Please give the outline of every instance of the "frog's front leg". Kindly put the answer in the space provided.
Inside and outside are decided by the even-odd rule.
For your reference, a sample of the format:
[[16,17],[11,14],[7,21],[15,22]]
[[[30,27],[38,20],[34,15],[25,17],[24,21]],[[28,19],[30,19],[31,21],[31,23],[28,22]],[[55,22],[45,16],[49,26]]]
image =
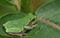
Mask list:
[[30,30],[36,27],[37,25],[36,26],[37,20],[33,19],[35,21],[31,21],[26,27],[25,25],[25,29]]
[[25,29],[30,30],[36,27],[38,25],[34,25],[30,26],[25,26]]

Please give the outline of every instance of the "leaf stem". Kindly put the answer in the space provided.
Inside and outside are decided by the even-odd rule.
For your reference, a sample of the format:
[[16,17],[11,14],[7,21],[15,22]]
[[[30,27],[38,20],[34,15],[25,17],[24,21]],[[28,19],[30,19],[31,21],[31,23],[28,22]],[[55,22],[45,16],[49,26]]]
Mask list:
[[13,1],[17,8],[18,12],[20,12],[21,8],[21,3],[20,5],[21,1],[22,0],[13,0]]
[[59,25],[56,24],[48,20],[46,20],[42,18],[37,18],[39,21],[50,25],[51,26],[59,30],[60,30],[60,29]]

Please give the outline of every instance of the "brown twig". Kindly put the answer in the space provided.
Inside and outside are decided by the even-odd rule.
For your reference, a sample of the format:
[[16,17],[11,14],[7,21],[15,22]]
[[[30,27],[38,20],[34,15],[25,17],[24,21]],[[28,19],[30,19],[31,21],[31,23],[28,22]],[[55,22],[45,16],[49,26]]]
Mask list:
[[19,13],[21,9],[21,3],[20,5],[21,1],[22,0],[13,0],[13,1],[16,6],[18,10]]
[[56,24],[48,20],[46,20],[42,18],[37,18],[39,21],[50,25],[55,28],[59,30],[60,30],[60,29],[59,25]]

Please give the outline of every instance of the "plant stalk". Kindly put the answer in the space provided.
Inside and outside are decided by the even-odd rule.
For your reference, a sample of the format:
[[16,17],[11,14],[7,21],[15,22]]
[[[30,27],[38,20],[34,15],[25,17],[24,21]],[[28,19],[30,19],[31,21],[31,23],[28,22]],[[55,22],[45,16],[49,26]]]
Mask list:
[[13,1],[16,6],[19,13],[20,13],[21,7],[21,0],[13,0]]
[[60,30],[60,29],[59,25],[56,24],[48,20],[46,20],[42,18],[37,18],[37,20],[39,20],[41,22],[48,24],[53,27],[59,30]]

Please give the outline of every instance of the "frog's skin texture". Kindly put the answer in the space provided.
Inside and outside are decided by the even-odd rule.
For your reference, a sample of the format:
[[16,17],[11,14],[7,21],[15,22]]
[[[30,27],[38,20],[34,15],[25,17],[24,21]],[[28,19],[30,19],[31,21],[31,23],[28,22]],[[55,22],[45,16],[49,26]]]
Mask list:
[[12,35],[16,35],[22,37],[26,35],[27,35],[26,32],[32,29],[38,25],[34,25],[32,26],[30,28],[30,25],[27,29],[26,27],[22,32],[17,33],[13,33],[9,32],[8,34]]
[[11,34],[12,33],[20,33],[20,37],[21,36],[23,31],[25,30],[23,29],[31,29],[36,26],[30,26],[28,25],[32,19],[33,21],[33,19],[37,17],[35,16],[31,13],[28,14],[28,15],[22,18],[14,20],[8,21],[4,24],[3,25],[5,28],[7,33]]

